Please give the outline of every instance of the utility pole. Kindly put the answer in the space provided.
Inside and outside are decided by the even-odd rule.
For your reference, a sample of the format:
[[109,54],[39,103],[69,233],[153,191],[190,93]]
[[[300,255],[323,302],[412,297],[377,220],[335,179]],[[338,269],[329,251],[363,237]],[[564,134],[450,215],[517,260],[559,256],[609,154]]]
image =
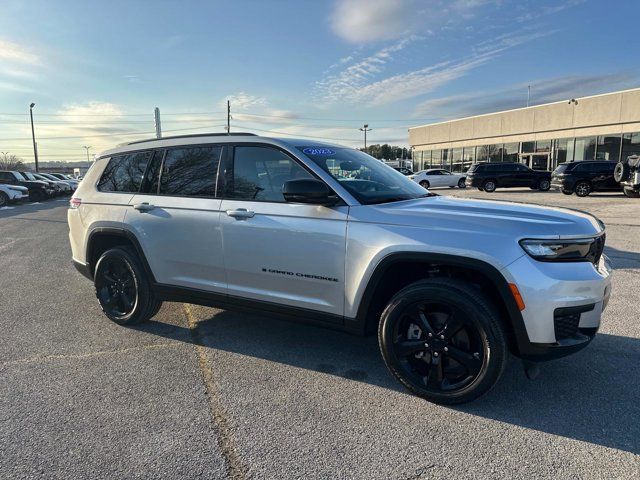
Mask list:
[[34,129],[33,114],[32,110],[35,105],[36,104],[32,102],[30,105],[30,116],[31,124],[32,136],[34,153],[35,167],[36,172],[40,171],[39,170],[38,161],[38,155]]
[[368,124],[364,124],[363,127],[364,128],[359,128],[359,130],[364,132],[364,146],[366,152],[367,144],[367,132],[373,130],[370,128],[368,128]]
[[[90,163],[89,150],[92,147],[90,146],[83,146],[83,147],[86,151],[87,158],[87,162]],[[159,136],[158,138],[160,138]]]
[[230,112],[230,102],[228,99],[227,104],[227,124],[226,129],[228,134],[230,134],[230,121],[231,117]]
[[155,107],[154,112],[154,121],[156,134],[156,138],[160,139],[161,137],[162,139],[161,123],[160,114],[160,109],[157,107]]
[[528,85],[527,98],[527,102],[526,106],[529,107],[530,103],[530,95],[531,87],[532,86]]

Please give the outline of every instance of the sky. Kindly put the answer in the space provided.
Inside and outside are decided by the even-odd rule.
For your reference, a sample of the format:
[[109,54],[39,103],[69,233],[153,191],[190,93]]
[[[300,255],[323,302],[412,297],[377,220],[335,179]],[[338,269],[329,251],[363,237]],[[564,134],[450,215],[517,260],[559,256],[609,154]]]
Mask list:
[[633,0],[476,0],[184,1],[0,0],[0,150],[33,161],[28,105],[35,101],[34,118],[40,161],[80,161],[86,157],[85,145],[92,155],[123,142],[154,136],[153,109],[160,107],[164,135],[225,131],[226,101],[231,100],[231,131],[247,131],[267,136],[319,138],[350,146],[362,146],[361,125],[369,124],[368,142],[408,146],[407,127],[527,105],[527,85],[531,86],[531,105],[640,86],[640,55],[637,26],[640,2]]

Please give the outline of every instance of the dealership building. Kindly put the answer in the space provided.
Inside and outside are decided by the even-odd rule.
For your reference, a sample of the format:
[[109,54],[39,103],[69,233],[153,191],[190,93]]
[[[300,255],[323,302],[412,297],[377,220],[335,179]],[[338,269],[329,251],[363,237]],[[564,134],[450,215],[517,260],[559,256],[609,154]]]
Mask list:
[[640,88],[638,88],[517,109],[481,115],[409,128],[409,143],[413,150],[413,170],[417,171],[430,168],[445,168],[455,172],[465,172],[473,163],[490,162],[522,162],[536,170],[552,170],[562,162],[590,160],[606,160],[616,162],[621,158],[640,153]]

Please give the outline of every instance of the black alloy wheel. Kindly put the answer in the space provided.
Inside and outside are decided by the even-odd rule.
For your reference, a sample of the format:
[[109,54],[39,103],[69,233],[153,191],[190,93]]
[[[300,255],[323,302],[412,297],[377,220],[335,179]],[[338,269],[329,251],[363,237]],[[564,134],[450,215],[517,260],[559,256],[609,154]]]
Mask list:
[[494,309],[484,297],[476,293],[473,286],[460,281],[442,278],[425,280],[409,286],[395,296],[383,314],[379,332],[380,347],[386,364],[397,379],[413,392],[435,403],[452,404],[470,401],[486,393],[497,381],[506,363],[507,349],[505,337]]
[[466,188],[466,182],[464,178],[461,178],[458,182],[458,187],[462,189]]
[[133,324],[143,322],[155,315],[160,308],[162,302],[153,295],[144,269],[135,251],[129,247],[116,247],[104,252],[97,263],[94,275],[94,281],[96,296],[105,315],[114,322],[121,324]]
[[538,189],[541,191],[548,191],[550,188],[550,181],[545,179],[542,180],[541,179],[538,185]]
[[423,188],[428,189],[430,186],[430,182],[426,180],[422,180],[424,181],[420,181],[419,183]]
[[631,188],[623,187],[623,192],[626,197],[633,198],[640,198],[640,191]]
[[4,192],[1,192],[0,190],[0,207],[3,207],[8,205],[10,200],[9,199],[8,195]]
[[574,188],[575,193],[579,197],[584,197],[588,196],[591,192],[591,186],[588,182],[582,181],[576,184]]
[[496,182],[493,180],[486,180],[483,185],[483,190],[490,193],[495,191],[497,187]]

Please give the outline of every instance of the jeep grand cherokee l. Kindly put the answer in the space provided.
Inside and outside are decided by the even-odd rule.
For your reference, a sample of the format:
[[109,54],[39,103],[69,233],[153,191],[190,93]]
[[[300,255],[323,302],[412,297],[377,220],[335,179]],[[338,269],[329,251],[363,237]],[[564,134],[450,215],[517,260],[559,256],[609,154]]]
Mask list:
[[101,153],[71,199],[68,217],[73,260],[78,270],[94,282],[96,295],[106,317],[120,324],[140,323],[154,316],[163,301],[179,301],[226,308],[253,308],[294,319],[362,333],[377,331],[382,357],[393,375],[411,391],[431,401],[446,404],[467,402],[487,392],[499,379],[510,351],[527,361],[545,360],[570,354],[586,346],[595,335],[610,294],[610,268],[604,254],[604,225],[591,215],[573,211],[492,201],[468,200],[435,195],[383,163],[358,150],[309,140],[265,138],[246,134],[220,135],[208,134],[135,142]]
[[466,175],[466,185],[477,188],[482,191],[493,192],[498,188],[509,187],[527,187],[544,191],[549,190],[551,176],[550,172],[533,170],[521,163],[483,163],[471,165]]
[[580,161],[576,162],[569,162],[560,164],[552,173],[551,182],[551,187],[567,195],[574,193],[580,197],[584,197],[595,191],[620,191],[621,187],[614,177],[615,162],[607,161]]

